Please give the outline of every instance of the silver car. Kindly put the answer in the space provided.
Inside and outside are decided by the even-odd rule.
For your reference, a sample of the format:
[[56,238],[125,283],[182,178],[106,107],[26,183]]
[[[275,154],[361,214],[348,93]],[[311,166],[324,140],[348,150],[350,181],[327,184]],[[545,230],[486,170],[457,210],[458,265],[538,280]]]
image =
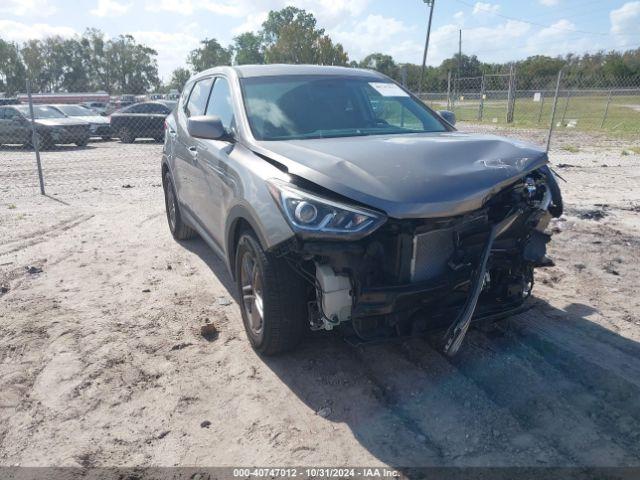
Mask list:
[[186,240],[198,233],[225,262],[235,280],[245,328],[252,346],[260,353],[274,354],[296,347],[306,330],[341,330],[352,342],[363,343],[392,337],[430,334],[448,356],[457,352],[471,321],[492,322],[522,310],[534,284],[534,268],[553,264],[544,251],[550,236],[545,230],[551,218],[562,214],[562,198],[545,152],[533,146],[500,137],[457,132],[452,112],[435,112],[390,79],[374,71],[337,67],[294,65],[216,67],[193,76],[186,85],[175,110],[166,118],[162,173],[169,227],[175,239]]
[[69,104],[54,104],[50,107],[54,108],[66,116],[71,118],[75,118],[89,123],[90,133],[92,137],[100,137],[104,140],[108,140],[111,138],[112,134],[109,118],[98,114],[94,111],[81,105]]

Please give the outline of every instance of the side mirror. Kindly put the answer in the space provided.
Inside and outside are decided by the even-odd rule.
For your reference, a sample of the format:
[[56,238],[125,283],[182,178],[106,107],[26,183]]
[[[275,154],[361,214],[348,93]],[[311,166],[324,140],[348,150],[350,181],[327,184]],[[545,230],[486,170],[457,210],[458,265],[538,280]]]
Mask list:
[[194,116],[188,119],[187,129],[190,136],[203,139],[219,140],[227,137],[227,133],[218,116]]
[[446,110],[438,110],[437,112],[443,119],[449,123],[449,124],[454,125],[456,124],[456,117],[454,112]]

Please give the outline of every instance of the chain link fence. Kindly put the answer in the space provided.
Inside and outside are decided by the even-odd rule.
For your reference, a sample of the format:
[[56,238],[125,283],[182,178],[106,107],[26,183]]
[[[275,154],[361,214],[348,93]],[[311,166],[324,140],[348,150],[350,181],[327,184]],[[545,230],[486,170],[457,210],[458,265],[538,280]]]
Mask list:
[[451,78],[447,91],[423,93],[422,100],[435,109],[448,109],[455,113],[458,121],[473,124],[490,124],[505,127],[536,129],[546,129],[549,139],[568,131],[598,132],[621,137],[631,136],[637,138],[640,134],[640,80],[619,77],[581,77],[562,73],[532,78],[519,74],[513,69],[507,74],[490,74],[474,77]]
[[[31,105],[28,94],[12,99],[0,99],[0,183],[0,196],[21,181],[24,194],[45,193],[47,187],[73,182],[85,188],[102,188],[105,181],[114,188],[133,184],[143,178],[148,182],[156,180],[146,166],[143,173],[135,169],[137,165],[149,165],[148,159],[160,158],[164,133],[164,119],[176,103],[177,92],[167,99],[160,95],[122,96],[101,107],[73,100],[73,94],[62,94],[33,95]],[[602,77],[582,77],[562,73],[537,77],[529,77],[512,69],[506,73],[457,78],[451,73],[444,90],[424,93],[421,98],[435,110],[452,110],[465,130],[491,131],[494,125],[499,133],[518,137],[524,130],[536,132],[535,141],[551,143],[564,135],[580,132],[586,135],[601,134],[623,139],[640,140],[640,81],[622,78]],[[108,165],[116,165],[123,177],[114,178]]]
[[[175,105],[175,95],[118,96],[106,101],[83,101],[89,94],[56,93],[31,95],[30,86],[27,82],[26,94],[0,99],[0,203],[6,196],[7,202],[16,197],[30,196],[37,193],[45,194],[71,190],[84,191],[109,188],[127,188],[141,183],[153,185],[160,182],[157,166],[161,155],[165,132],[165,119]],[[148,172],[150,163],[154,166],[153,173]]]

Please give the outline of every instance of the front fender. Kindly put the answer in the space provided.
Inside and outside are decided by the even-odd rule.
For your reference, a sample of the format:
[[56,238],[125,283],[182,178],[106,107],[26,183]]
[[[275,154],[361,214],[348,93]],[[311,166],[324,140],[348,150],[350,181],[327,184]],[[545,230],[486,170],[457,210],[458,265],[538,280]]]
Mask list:
[[[293,237],[294,233],[282,217],[282,222],[272,222],[268,226],[263,223],[255,209],[249,204],[244,202],[235,205],[228,212],[226,217],[225,232],[225,247],[227,266],[234,277],[233,266],[237,236],[239,232],[239,228],[245,221],[256,234],[262,248],[267,251],[287,240]],[[277,208],[274,202],[274,208]]]

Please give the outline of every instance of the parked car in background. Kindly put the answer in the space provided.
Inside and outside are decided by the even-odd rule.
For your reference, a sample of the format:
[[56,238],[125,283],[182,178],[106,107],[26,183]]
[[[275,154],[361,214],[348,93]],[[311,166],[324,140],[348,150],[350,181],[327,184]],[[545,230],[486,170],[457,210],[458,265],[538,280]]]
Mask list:
[[80,105],[92,110],[98,114],[100,115],[104,115],[106,111],[108,106],[108,102],[82,102],[84,103],[80,103]]
[[62,113],[67,117],[79,119],[89,123],[90,133],[92,137],[100,137],[104,140],[110,139],[112,135],[110,121],[107,117],[96,114],[96,112],[80,105],[73,105],[60,104],[51,106]]
[[164,136],[164,119],[170,114],[176,103],[173,101],[152,101],[134,104],[111,114],[110,119],[111,128],[114,135],[120,138],[123,143],[132,143],[138,138],[152,138],[159,142],[163,140]]
[[447,355],[456,354],[472,321],[492,322],[521,311],[532,292],[535,268],[552,265],[545,249],[551,235],[545,231],[551,219],[562,214],[562,196],[544,150],[512,139],[456,131],[453,113],[433,111],[391,79],[375,71],[350,68],[301,65],[248,65],[210,69],[194,76],[186,84],[178,106],[166,120],[167,132],[161,162],[168,226],[175,239],[185,240],[197,233],[222,257],[235,280],[244,326],[252,346],[261,353],[274,354],[296,347],[305,329],[328,330],[341,326],[356,343],[439,332],[436,342]]
[[[50,106],[42,105],[33,105],[36,132],[35,141],[43,148],[47,148],[56,144],[67,144],[74,143],[79,146],[86,146],[90,137],[89,124],[81,119],[67,117],[58,110]],[[32,133],[30,118],[29,106],[25,105],[0,106],[0,144],[21,144],[33,146]]]

